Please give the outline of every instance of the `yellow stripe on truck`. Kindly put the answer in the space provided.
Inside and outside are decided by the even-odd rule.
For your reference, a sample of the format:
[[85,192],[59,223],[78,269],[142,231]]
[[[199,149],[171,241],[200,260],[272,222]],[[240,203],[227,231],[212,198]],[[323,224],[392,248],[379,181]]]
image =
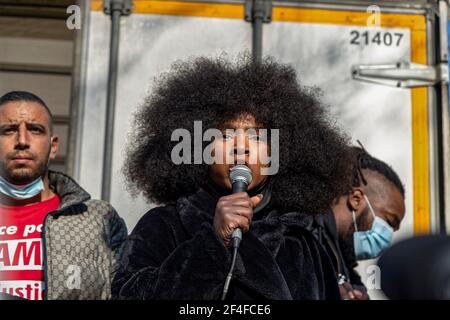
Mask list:
[[[208,3],[172,1],[139,0],[138,0],[133,0],[133,13],[148,14],[173,15],[178,16],[191,16],[204,17],[219,18],[244,19],[244,8],[243,4]],[[91,11],[103,11],[103,1],[95,0],[91,4]]]

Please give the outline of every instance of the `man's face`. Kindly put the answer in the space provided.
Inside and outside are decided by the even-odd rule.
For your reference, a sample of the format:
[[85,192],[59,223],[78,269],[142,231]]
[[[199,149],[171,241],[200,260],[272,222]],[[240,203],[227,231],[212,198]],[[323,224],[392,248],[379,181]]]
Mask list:
[[[353,235],[355,231],[351,210],[347,209],[351,198],[355,204],[355,198],[359,197],[361,200],[361,208],[355,208],[357,218],[356,220],[358,231],[366,231],[371,229],[374,218],[370,211],[365,199],[354,190],[349,196],[344,196],[339,199],[340,207],[344,212],[340,213],[341,226],[338,230],[341,250],[346,259],[350,260],[355,260],[354,245]],[[405,214],[405,208],[404,199],[399,190],[391,184],[386,183],[384,196],[367,195],[374,211],[375,215],[387,222],[396,232],[399,228],[402,220]],[[341,209],[334,208],[333,211]]]
[[[396,231],[399,229],[401,221],[403,220],[405,213],[405,206],[404,199],[400,192],[397,188],[392,185],[387,185],[385,189],[389,192],[382,196],[375,196],[371,198],[369,194],[368,197],[376,216],[377,216],[385,221]],[[371,227],[374,220],[373,216],[367,207],[364,213],[360,220],[359,227],[361,231],[369,230]]]
[[58,137],[51,137],[50,126],[51,120],[49,115],[45,108],[38,103],[26,101],[13,101],[0,106],[0,175],[11,183],[20,185],[29,183],[42,176],[46,173],[49,161],[55,158],[58,147]]
[[[269,166],[267,159],[270,154],[270,149],[267,141],[262,140],[257,130],[262,127],[255,123],[254,116],[248,115],[225,123],[224,128],[237,130],[241,129],[238,135],[227,135],[225,129],[223,131],[223,139],[214,143],[214,155],[222,159],[231,158],[233,163],[228,163],[223,160],[224,164],[214,164],[210,166],[209,174],[212,180],[218,185],[228,189],[232,188],[229,178],[230,169],[237,163],[238,159],[248,166],[252,172],[252,181],[248,188],[249,190],[259,185],[268,177],[261,174],[261,168]],[[257,133],[257,136],[249,134],[248,128]]]
[[[338,230],[340,238],[345,241],[352,241],[355,230],[351,210],[355,211],[357,231],[366,231],[371,229],[374,218],[364,197],[364,193],[361,188],[355,188],[349,195],[340,197],[337,207],[332,210],[340,213],[335,218],[340,220],[340,229]],[[398,230],[405,214],[405,206],[404,199],[400,191],[392,184],[386,181],[383,182],[377,181],[378,186],[383,189],[382,195],[376,195],[373,191],[366,194],[374,211],[375,215],[387,222],[396,232]],[[369,177],[368,184],[373,183]]]

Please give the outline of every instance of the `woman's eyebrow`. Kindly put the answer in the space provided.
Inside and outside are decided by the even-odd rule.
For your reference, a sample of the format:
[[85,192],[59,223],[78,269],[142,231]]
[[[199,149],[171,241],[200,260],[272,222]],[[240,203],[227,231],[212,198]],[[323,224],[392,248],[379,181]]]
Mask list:
[[255,130],[257,132],[262,129],[267,129],[262,126],[259,126],[250,125],[246,126],[225,126],[222,130],[222,131],[231,130],[239,130],[237,129],[246,130]]

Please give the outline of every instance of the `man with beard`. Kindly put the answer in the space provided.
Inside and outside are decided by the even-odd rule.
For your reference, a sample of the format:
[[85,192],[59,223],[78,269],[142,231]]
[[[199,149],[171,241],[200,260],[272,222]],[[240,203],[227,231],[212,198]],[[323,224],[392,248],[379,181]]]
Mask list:
[[127,232],[123,221],[109,204],[102,201],[90,199],[90,195],[79,186],[76,182],[66,175],[48,170],[49,162],[55,158],[59,143],[58,137],[54,135],[51,112],[42,99],[29,92],[17,91],[8,93],[0,97],[0,209],[1,213],[0,228],[0,293],[31,300],[52,299],[106,299],[110,297],[110,284],[116,268],[116,261]]
[[[315,235],[318,230],[313,216],[327,211],[333,200],[351,187],[349,162],[350,156],[347,140],[332,124],[314,90],[300,86],[294,69],[269,58],[260,63],[255,63],[247,56],[234,63],[221,59],[200,58],[176,64],[172,70],[164,75],[135,118],[135,131],[125,161],[125,173],[134,190],[142,192],[150,201],[165,204],[151,210],[141,218],[126,242],[119,270],[113,282],[113,297],[120,299],[190,299],[213,300],[265,299],[282,300],[341,299],[331,259]],[[202,121],[202,128],[205,134],[215,128],[219,133],[211,143],[215,159],[231,158],[231,162],[217,162],[196,161],[192,161],[191,138],[203,134],[194,124]],[[245,192],[233,193],[229,175],[236,171],[236,163],[244,163],[251,170],[253,178]],[[173,155],[180,132],[186,136],[187,146],[183,153],[184,162],[174,161]],[[237,251],[232,235],[237,228],[242,229],[243,236]],[[231,268],[235,260],[235,267],[228,291],[226,290]],[[270,173],[264,170],[276,166],[276,157],[280,168]],[[271,161],[267,163],[265,155],[270,155]]]
[[390,246],[394,231],[398,230],[405,213],[404,192],[403,184],[394,170],[386,163],[370,155],[363,148],[353,147],[354,161],[350,163],[353,168],[353,187],[351,191],[336,200],[328,214],[323,220],[326,232],[324,234],[326,244],[334,263],[339,280],[342,299],[350,299],[361,300],[368,299],[366,289],[357,273],[354,269],[357,265],[357,260],[364,260],[378,257],[382,252]]

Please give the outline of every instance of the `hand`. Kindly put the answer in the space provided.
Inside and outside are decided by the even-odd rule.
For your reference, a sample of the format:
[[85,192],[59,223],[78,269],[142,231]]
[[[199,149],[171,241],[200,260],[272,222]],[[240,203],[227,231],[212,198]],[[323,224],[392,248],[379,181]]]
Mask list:
[[341,298],[344,300],[369,300],[369,297],[367,293],[363,290],[359,290],[354,288],[350,283],[346,282],[343,282],[345,283],[339,285],[340,295],[341,293]]
[[231,244],[231,235],[236,228],[241,228],[243,233],[248,231],[252,220],[253,210],[262,199],[262,194],[250,198],[248,194],[244,192],[241,192],[221,197],[216,206],[214,220],[214,228],[216,233],[222,240],[225,246],[229,247]]

